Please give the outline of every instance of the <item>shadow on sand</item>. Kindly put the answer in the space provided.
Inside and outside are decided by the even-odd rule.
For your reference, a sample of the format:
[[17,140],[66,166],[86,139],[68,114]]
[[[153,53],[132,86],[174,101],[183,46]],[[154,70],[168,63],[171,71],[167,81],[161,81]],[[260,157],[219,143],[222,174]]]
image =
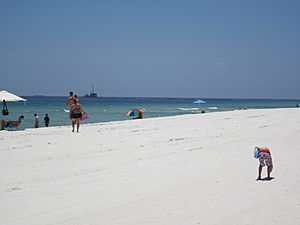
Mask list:
[[266,177],[264,178],[255,180],[258,181],[270,181],[276,178],[273,177]]

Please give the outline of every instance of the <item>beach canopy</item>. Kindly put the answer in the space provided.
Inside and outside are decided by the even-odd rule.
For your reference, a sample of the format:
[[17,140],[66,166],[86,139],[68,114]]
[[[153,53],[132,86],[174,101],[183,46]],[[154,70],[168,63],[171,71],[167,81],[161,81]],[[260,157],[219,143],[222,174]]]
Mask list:
[[138,113],[144,114],[144,110],[142,109],[131,109],[133,110],[129,110],[127,113],[127,116],[137,116],[140,114]]
[[200,99],[199,99],[195,101],[194,100],[193,104],[206,104],[207,102]]
[[27,100],[16,95],[11,93],[4,90],[3,90],[1,91],[0,92],[0,102],[4,102],[3,103],[2,115],[7,116],[9,115],[9,113],[6,102],[12,102],[23,101],[27,101]]
[[24,101],[28,101],[27,100],[16,95],[11,93],[4,90],[0,91],[0,101],[3,102],[3,101],[10,102]]

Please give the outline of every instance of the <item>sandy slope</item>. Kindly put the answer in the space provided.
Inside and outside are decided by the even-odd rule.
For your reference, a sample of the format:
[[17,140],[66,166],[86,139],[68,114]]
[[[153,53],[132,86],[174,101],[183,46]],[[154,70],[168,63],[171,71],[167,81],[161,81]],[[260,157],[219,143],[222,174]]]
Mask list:
[[[290,225],[300,224],[300,149],[299,145],[300,135],[300,109],[271,109],[267,110],[251,110],[192,115],[86,125],[82,126],[79,134],[71,132],[71,127],[54,127],[12,132],[0,131],[0,225],[88,225],[93,224],[102,225],[143,225],[147,224],[164,225],[212,225],[216,224],[233,225],[255,224]],[[256,145],[269,147],[272,151],[274,163],[273,181],[256,182],[258,161],[253,158],[253,149]]]

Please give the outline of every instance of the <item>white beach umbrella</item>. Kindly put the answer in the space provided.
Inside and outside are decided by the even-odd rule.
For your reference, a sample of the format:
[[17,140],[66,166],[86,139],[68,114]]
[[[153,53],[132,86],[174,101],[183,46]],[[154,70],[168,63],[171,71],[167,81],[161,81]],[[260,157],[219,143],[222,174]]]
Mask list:
[[27,101],[27,100],[16,95],[11,93],[4,90],[0,91],[0,101],[3,102],[1,101],[12,102],[23,101]]
[[23,101],[27,101],[27,100],[16,95],[11,93],[4,90],[0,91],[0,102],[4,102],[3,103],[2,115],[7,116],[9,115],[9,112],[7,107],[6,102],[12,102]]

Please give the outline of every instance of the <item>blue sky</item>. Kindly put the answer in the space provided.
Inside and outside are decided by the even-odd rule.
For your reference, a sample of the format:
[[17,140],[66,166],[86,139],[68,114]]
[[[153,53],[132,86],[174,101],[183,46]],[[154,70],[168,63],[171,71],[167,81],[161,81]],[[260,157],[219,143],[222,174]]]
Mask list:
[[90,91],[92,83],[100,96],[186,97],[255,98],[300,98],[300,12],[300,1],[268,1],[264,0],[254,1],[231,0],[207,1],[174,0],[100,1],[93,0],[29,1],[10,1],[0,0],[0,89],[5,89],[21,95],[67,95],[70,90],[82,95]]

